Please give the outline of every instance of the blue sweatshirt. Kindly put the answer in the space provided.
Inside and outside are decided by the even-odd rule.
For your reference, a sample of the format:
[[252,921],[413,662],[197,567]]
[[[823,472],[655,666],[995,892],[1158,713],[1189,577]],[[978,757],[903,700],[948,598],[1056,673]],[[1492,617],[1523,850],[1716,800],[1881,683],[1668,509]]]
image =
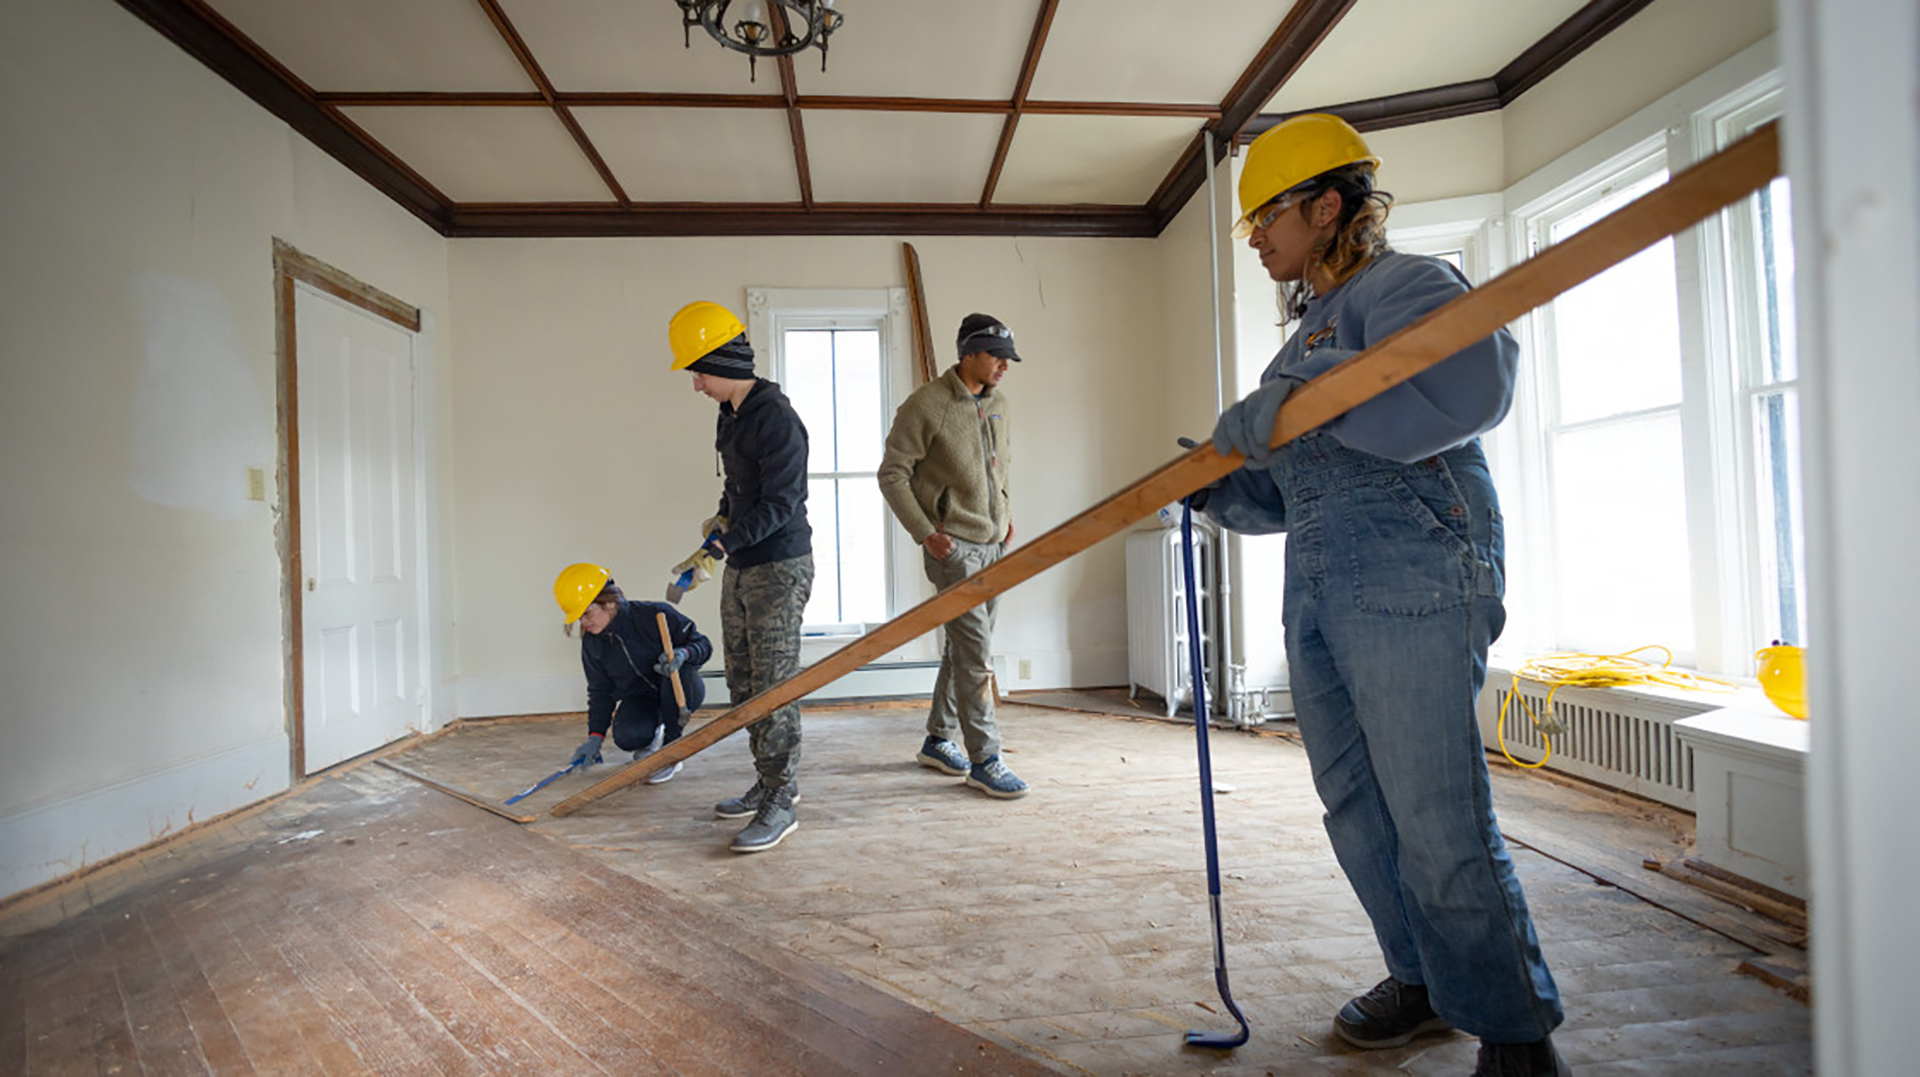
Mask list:
[[[1511,333],[1504,328],[1333,420],[1325,429],[1347,447],[1403,462],[1417,461],[1464,443],[1499,424],[1511,406],[1518,364],[1518,345]],[[1282,373],[1309,381],[1468,291],[1470,284],[1449,262],[1427,256],[1390,252],[1374,259],[1343,285],[1309,302],[1300,324],[1262,375],[1263,383]]]
[[[1340,415],[1322,428],[1347,448],[1407,463],[1421,460],[1470,441],[1500,423],[1511,406],[1518,366],[1518,344],[1504,327],[1402,383]],[[1296,328],[1261,376],[1263,383],[1285,376],[1303,381],[1315,378],[1469,290],[1469,283],[1450,263],[1428,256],[1389,252],[1374,259],[1342,285],[1310,301]],[[1205,499],[1206,512],[1234,531],[1261,533],[1284,529],[1284,507],[1268,474],[1244,467],[1231,475]]]

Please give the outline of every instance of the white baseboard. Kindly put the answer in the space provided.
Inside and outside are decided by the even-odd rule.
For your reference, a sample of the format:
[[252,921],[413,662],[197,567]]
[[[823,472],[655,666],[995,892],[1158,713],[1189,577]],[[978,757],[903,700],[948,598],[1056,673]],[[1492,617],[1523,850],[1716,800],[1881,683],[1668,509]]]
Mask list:
[[11,895],[145,845],[192,824],[217,817],[282,792],[289,788],[290,744],[283,735],[184,763],[172,768],[0,816],[0,896]]

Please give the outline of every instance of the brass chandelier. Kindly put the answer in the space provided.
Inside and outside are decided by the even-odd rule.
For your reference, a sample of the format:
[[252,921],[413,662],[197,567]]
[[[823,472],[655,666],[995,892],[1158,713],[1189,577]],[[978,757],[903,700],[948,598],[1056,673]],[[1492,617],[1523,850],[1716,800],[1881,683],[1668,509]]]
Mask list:
[[[751,81],[755,80],[757,58],[793,55],[810,47],[820,50],[822,68],[825,72],[829,38],[844,23],[843,15],[836,10],[836,0],[742,0],[737,4],[732,0],[676,0],[681,10],[685,45],[691,47],[691,28],[698,26],[725,48],[748,55]],[[730,13],[738,16],[729,23]]]

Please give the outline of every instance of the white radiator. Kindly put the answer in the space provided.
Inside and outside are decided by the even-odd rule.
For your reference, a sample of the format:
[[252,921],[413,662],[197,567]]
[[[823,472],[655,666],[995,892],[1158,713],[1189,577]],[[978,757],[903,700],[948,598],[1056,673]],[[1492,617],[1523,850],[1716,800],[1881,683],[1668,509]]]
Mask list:
[[[1554,694],[1553,713],[1565,732],[1550,735],[1552,749],[1546,767],[1690,811],[1695,810],[1693,750],[1674,734],[1673,722],[1727,705],[1728,699],[1708,693],[1686,693],[1700,699],[1664,697],[1629,688],[1564,688]],[[1512,689],[1512,671],[1491,667],[1478,703],[1479,724],[1487,750],[1498,752],[1496,727]],[[1537,762],[1545,753],[1543,737],[1516,702],[1504,725],[1506,750],[1521,762]],[[1549,687],[1522,678],[1519,692],[1537,716],[1544,714]]]
[[[1164,699],[1169,718],[1183,705],[1190,710],[1193,701],[1181,534],[1178,528],[1131,531],[1127,537],[1127,602],[1130,699],[1142,687]],[[1214,537],[1197,527],[1194,537],[1203,665],[1210,684],[1215,660],[1211,626],[1214,615]]]

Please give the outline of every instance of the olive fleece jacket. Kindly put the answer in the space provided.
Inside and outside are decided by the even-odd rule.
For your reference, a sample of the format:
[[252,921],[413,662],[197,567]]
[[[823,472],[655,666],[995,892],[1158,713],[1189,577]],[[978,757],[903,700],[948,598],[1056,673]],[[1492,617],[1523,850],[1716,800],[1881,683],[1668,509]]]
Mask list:
[[899,406],[887,438],[877,480],[887,504],[917,544],[938,531],[968,542],[986,544],[1006,541],[1012,507],[1008,483],[1011,458],[1010,410],[1007,395],[991,387],[976,398],[960,380],[957,365],[913,393]]

